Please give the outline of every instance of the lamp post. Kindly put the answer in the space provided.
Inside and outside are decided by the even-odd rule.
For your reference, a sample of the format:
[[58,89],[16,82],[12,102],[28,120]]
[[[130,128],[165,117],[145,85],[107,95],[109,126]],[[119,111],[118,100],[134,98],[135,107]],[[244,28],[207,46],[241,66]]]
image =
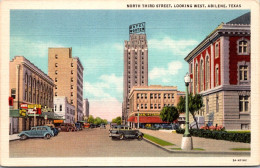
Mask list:
[[138,116],[138,123],[137,127],[139,130],[139,105],[137,106]]
[[192,138],[189,132],[189,118],[188,101],[188,88],[190,81],[191,83],[190,74],[187,73],[185,77],[184,78],[186,89],[186,100],[185,105],[186,113],[185,130],[185,132],[182,139],[182,143],[181,148],[184,150],[192,150],[193,148]]

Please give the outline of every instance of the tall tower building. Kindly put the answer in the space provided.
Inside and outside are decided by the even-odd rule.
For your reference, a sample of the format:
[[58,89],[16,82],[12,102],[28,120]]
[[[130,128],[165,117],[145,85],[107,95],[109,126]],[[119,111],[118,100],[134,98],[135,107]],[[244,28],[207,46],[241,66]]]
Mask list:
[[83,101],[83,114],[87,117],[89,117],[89,102],[87,98],[86,97]]
[[129,41],[125,41],[124,46],[124,79],[123,83],[124,87],[123,94],[122,115],[122,118],[123,124],[126,124],[128,119],[129,111],[129,101],[128,97],[132,87],[135,86],[147,86],[148,84],[148,50],[147,43],[146,34],[130,34],[130,38]]
[[48,75],[54,80],[55,86],[53,93],[54,91],[54,96],[63,96],[67,97],[69,103],[75,106],[75,122],[82,120],[83,120],[83,71],[84,69],[78,57],[72,57],[72,48],[49,48],[48,55]]

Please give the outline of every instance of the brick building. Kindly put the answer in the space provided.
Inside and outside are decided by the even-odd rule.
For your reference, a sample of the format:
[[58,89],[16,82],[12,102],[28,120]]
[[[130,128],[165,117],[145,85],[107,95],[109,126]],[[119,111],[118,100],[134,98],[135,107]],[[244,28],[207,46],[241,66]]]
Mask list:
[[[20,110],[24,105],[27,109],[28,105],[33,105],[41,107],[41,110],[47,112],[52,112],[53,104],[53,93],[54,83],[52,79],[46,74],[27,59],[22,56],[16,56],[10,61],[9,65],[10,83],[9,82],[10,93],[10,97],[13,97],[13,106],[10,112],[10,117],[12,121],[10,119],[10,124],[19,126],[14,132],[19,132],[23,130],[27,130],[34,126],[34,117],[28,115],[28,113],[23,116]],[[36,125],[43,125],[46,121],[41,113],[41,115],[37,115],[36,120]],[[52,122],[49,117],[47,121],[48,123]],[[11,123],[15,121],[17,123]]]
[[83,120],[83,71],[84,69],[78,57],[72,57],[72,48],[49,48],[48,59],[48,75],[54,80],[55,86],[54,91],[53,89],[54,95],[55,96],[63,96],[67,97],[69,103],[70,103],[75,106],[75,122]]
[[222,125],[228,129],[250,129],[250,114],[251,110],[250,105],[251,68],[250,59],[250,13],[247,13],[227,23],[222,23],[214,30],[194,49],[187,55],[185,59],[189,64],[189,71],[191,75],[192,81],[189,89],[193,94],[198,93],[202,95],[204,106],[200,111],[196,113],[196,116],[203,116],[205,119],[205,124],[214,125]]
[[129,112],[128,121],[132,127],[137,127],[138,118],[137,120],[138,112],[138,106],[139,108],[139,117],[140,127],[144,127],[147,124],[160,124],[165,123],[160,119],[159,115],[163,107],[168,106],[174,106],[176,107],[179,101],[179,97],[181,96],[185,96],[185,93],[177,90],[177,87],[173,86],[168,86],[153,85],[149,86],[133,86],[133,87],[130,92],[129,97],[130,104],[129,108]]

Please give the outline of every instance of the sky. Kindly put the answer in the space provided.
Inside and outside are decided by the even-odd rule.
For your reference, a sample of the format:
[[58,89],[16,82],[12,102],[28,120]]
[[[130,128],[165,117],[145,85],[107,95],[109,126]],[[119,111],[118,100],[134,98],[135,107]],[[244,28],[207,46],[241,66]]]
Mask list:
[[84,68],[84,74],[83,97],[89,99],[90,107],[90,115],[101,117],[110,121],[117,116],[121,116],[122,108],[123,86],[123,61],[124,41],[129,39],[129,25],[137,23],[146,22],[146,32],[148,43],[148,85],[177,86],[180,91],[185,91],[184,77],[188,70],[188,64],[183,60],[198,44],[222,22],[225,23],[239,16],[248,12],[248,10],[11,10],[10,17],[10,60],[19,55],[25,57],[47,74],[48,72],[48,47],[72,47],[72,57],[78,56]]

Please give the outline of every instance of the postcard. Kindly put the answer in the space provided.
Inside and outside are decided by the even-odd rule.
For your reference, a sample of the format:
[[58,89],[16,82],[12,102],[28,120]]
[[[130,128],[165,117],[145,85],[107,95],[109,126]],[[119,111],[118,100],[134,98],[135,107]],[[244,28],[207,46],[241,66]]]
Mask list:
[[0,2],[1,12],[1,133],[1,166],[8,166],[254,166],[259,165],[259,65],[259,1],[166,1],[157,0],[149,1],[120,1],[116,0],[102,1],[77,0],[73,1],[26,1],[4,0]]

